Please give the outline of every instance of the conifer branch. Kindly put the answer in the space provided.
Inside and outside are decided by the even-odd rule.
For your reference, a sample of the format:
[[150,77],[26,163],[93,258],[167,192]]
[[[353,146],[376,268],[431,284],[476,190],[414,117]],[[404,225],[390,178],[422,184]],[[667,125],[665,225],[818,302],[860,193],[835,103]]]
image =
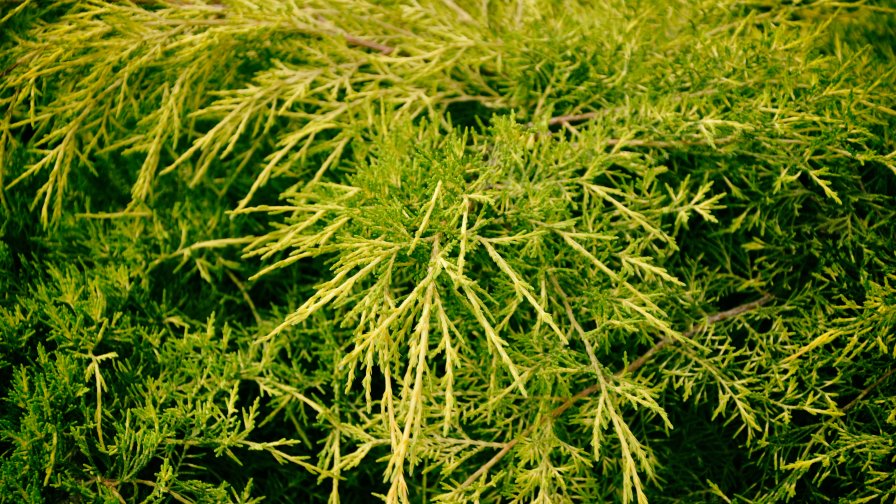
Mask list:
[[[597,118],[624,112],[628,108],[625,106],[619,106],[588,112],[571,114],[567,114],[551,117],[548,121],[548,126],[554,126],[569,125],[573,123],[588,121]],[[703,90],[684,94],[677,97],[675,101],[680,102],[685,101],[686,99],[712,95],[719,92],[715,89],[707,89]]]
[[[544,417],[532,424],[516,437],[507,443],[490,459],[466,479],[454,492],[460,492],[484,475],[519,443],[548,421],[558,418],[576,402],[593,394],[603,388],[599,383],[585,388],[569,398]],[[728,310],[716,313],[707,317],[704,322],[695,325],[681,335],[685,338],[691,337],[709,326],[759,308],[774,297],[769,294],[765,294],[760,298]],[[673,341],[664,337],[647,351],[622,369],[616,372],[614,376],[618,377],[634,373],[650,360],[657,353]]]
[[177,492],[169,488],[160,485],[152,481],[139,479],[136,479],[135,482],[158,490],[163,494],[167,494],[177,501],[183,504],[194,504],[193,501],[186,498]]
[[891,368],[873,383],[864,389],[852,400],[841,408],[841,410],[844,414],[855,406],[896,372],[896,368]]

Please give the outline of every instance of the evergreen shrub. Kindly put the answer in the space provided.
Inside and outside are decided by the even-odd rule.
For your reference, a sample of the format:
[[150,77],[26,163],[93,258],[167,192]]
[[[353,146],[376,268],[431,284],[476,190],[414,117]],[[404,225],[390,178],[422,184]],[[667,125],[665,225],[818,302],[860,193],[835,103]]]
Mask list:
[[0,0],[0,501],[37,503],[364,502],[896,502],[896,9],[890,1],[662,0]]

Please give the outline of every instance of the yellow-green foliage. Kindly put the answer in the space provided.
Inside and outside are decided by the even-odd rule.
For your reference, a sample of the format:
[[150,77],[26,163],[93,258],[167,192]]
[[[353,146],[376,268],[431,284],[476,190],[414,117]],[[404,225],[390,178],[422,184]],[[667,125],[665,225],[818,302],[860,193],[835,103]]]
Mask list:
[[0,502],[432,502],[895,502],[896,494],[896,142],[896,10],[885,1],[810,1],[310,0],[0,0],[0,384]]

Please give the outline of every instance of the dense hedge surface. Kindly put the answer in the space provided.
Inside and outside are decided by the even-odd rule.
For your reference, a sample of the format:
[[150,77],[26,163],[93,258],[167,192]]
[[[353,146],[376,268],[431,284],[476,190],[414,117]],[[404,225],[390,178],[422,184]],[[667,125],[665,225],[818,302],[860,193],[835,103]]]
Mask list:
[[896,7],[883,1],[479,0],[0,0],[0,502],[395,502],[896,502]]

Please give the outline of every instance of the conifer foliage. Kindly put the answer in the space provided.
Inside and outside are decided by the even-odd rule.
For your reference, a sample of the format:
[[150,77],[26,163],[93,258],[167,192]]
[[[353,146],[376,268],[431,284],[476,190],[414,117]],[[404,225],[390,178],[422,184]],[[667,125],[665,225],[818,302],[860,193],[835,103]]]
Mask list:
[[896,65],[896,8],[886,1],[484,0],[0,0],[0,476],[1,502],[525,502],[896,502]]

